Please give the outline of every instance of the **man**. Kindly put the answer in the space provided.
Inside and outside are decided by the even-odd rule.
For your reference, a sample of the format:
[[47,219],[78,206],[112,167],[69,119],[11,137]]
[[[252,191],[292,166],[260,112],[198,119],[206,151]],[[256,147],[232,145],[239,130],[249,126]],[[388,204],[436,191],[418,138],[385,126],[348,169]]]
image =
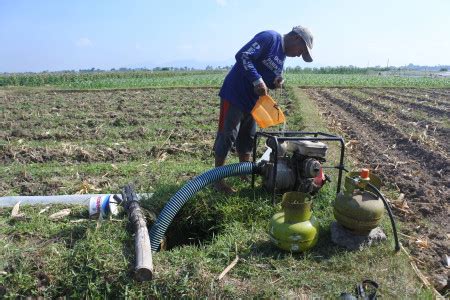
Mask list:
[[[309,30],[301,26],[295,26],[290,33],[283,35],[271,30],[259,33],[236,54],[236,62],[226,77],[219,94],[221,98],[219,124],[218,130],[214,146],[216,167],[225,165],[226,158],[232,146],[236,145],[236,151],[240,162],[250,161],[256,128],[255,122],[251,115],[251,111],[259,97],[268,93],[268,89],[280,88],[284,82],[282,74],[285,57],[303,57],[304,62],[312,62],[310,51],[313,45],[313,37]],[[236,191],[222,180],[214,184],[216,190],[229,194]]]

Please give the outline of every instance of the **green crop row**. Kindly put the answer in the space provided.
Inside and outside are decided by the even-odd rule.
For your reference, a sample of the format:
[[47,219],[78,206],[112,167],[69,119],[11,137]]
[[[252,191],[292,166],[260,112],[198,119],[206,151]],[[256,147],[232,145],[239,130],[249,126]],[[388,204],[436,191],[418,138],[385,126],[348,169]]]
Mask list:
[[450,88],[450,77],[412,77],[390,76],[377,75],[347,74],[309,74],[289,73],[285,75],[287,83],[294,85],[317,87],[391,87],[438,88]]
[[[125,88],[170,87],[196,87],[205,86],[220,87],[227,72],[223,70],[210,70],[208,71],[139,71],[125,72],[59,73],[19,74],[0,75],[0,86],[13,86],[46,87],[68,89],[100,89]],[[354,74],[305,74],[287,71],[285,75],[287,84],[299,86],[324,87],[403,87],[426,88],[450,88],[450,77],[411,77],[376,75]]]
[[33,87],[40,86],[51,86],[69,88],[101,88],[124,87],[147,86],[164,86],[173,85],[177,83],[193,82],[197,85],[205,84],[216,78],[223,80],[225,72],[219,70],[217,71],[211,70],[209,71],[139,71],[117,72],[83,72],[79,73],[75,72],[39,73],[27,73],[0,75],[0,86],[29,86]]

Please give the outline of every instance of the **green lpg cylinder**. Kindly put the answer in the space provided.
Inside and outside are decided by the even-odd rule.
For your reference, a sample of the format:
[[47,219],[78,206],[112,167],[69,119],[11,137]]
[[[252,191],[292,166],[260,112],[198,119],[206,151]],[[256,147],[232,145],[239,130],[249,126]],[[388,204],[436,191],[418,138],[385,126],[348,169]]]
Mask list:
[[367,234],[379,225],[382,219],[384,212],[384,205],[381,199],[373,193],[367,189],[367,181],[379,189],[382,181],[375,175],[369,175],[367,168],[360,172],[351,172],[346,176],[345,181],[344,191],[338,194],[334,203],[334,216],[338,223],[358,234]]
[[293,252],[302,252],[311,248],[316,244],[318,237],[318,233],[319,227],[318,223],[314,217],[312,217],[311,206],[312,201],[307,194],[299,192],[288,192],[283,195],[282,205],[283,212],[275,214],[272,218],[269,231],[271,241],[278,247],[285,250]]

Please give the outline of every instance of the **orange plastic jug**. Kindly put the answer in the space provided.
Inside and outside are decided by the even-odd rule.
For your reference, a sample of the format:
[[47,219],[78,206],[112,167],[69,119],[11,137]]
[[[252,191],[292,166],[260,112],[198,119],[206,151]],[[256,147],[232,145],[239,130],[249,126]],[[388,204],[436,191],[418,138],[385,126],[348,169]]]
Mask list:
[[260,128],[265,128],[283,123],[285,122],[285,118],[284,114],[277,104],[268,94],[264,96],[260,96],[254,107],[251,112],[253,117]]

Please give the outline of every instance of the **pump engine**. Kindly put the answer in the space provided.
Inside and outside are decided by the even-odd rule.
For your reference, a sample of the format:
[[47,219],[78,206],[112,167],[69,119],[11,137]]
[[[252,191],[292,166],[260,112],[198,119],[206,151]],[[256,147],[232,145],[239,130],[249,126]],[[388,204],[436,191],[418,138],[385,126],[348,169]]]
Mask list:
[[328,148],[326,144],[318,141],[300,140],[288,140],[281,143],[277,143],[272,139],[268,138],[266,143],[268,149],[261,159],[261,174],[263,178],[263,185],[269,192],[276,187],[277,192],[296,191],[303,192],[312,195],[318,192],[328,179],[322,169],[322,164],[326,161],[325,157]]

